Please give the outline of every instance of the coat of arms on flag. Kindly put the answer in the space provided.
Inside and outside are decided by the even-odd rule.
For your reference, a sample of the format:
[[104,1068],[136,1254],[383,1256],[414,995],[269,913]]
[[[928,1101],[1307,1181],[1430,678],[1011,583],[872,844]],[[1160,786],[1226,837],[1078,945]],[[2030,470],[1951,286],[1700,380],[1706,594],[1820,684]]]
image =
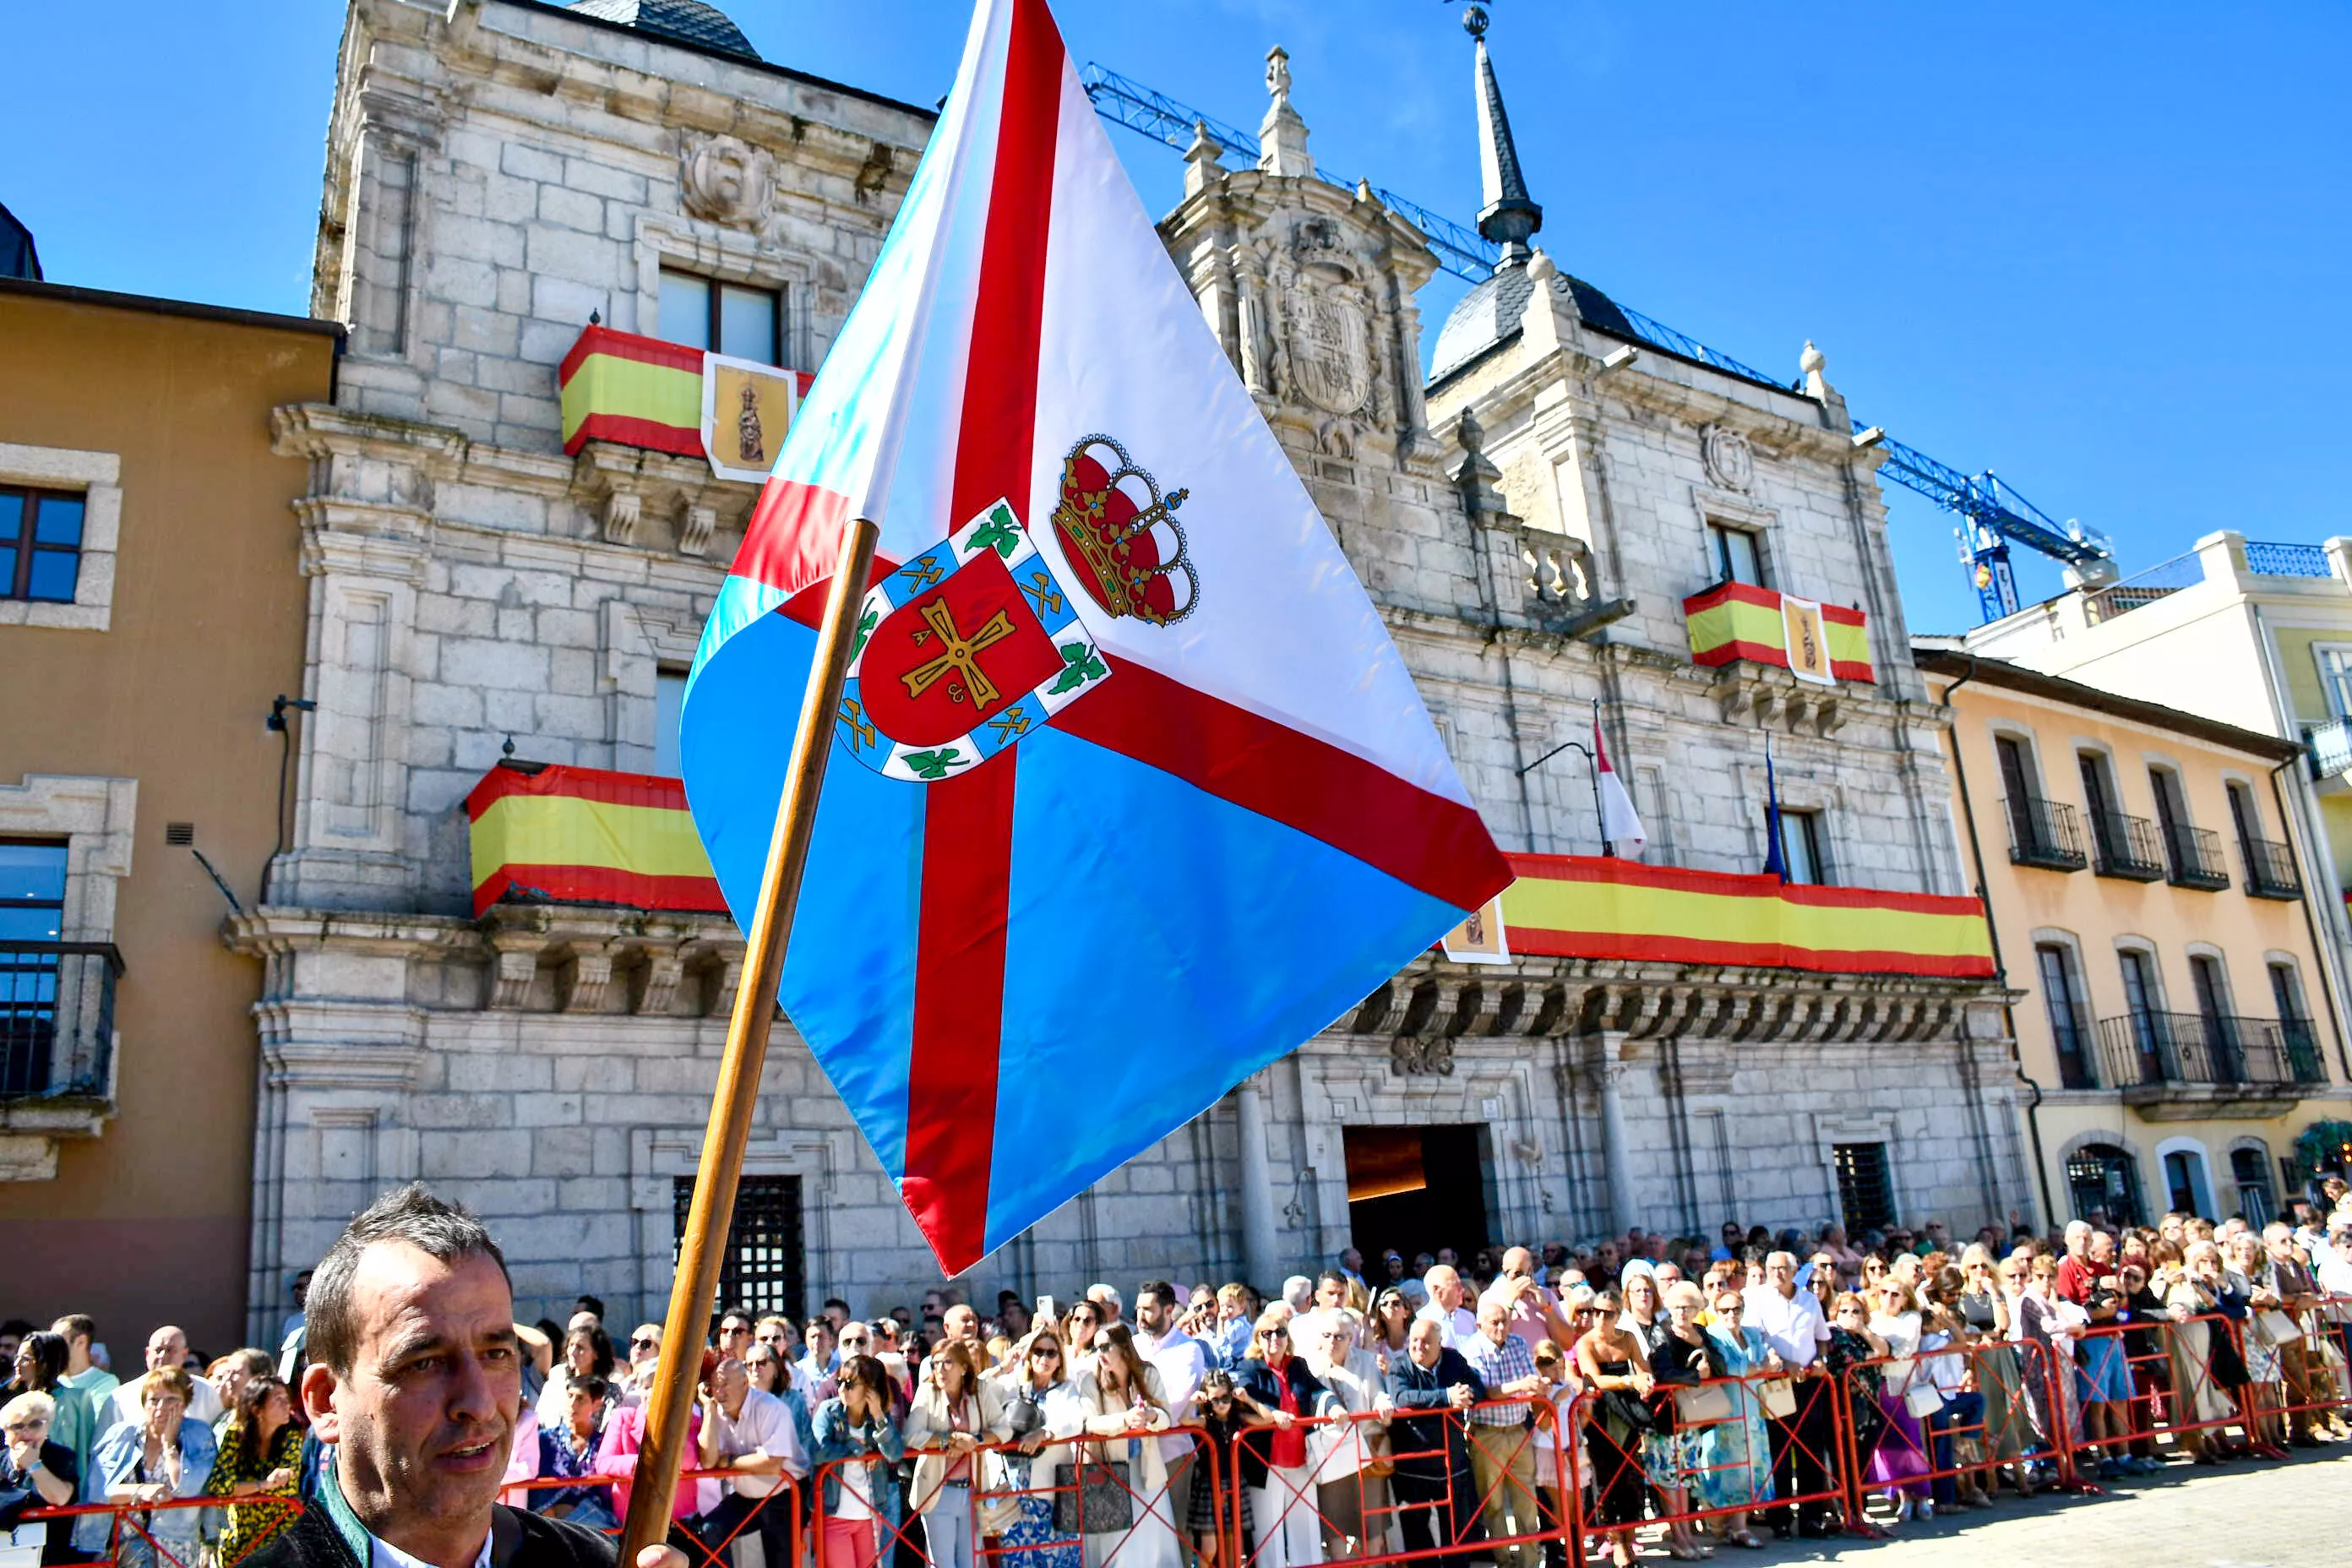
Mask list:
[[903,563],[868,591],[835,731],[850,754],[889,777],[922,782],[938,781],[987,762],[1110,674],[1056,574],[1019,525],[1008,502],[999,500],[943,542]]
[[1044,0],[981,0],[955,85],[864,290],[798,409],[707,625],[685,701],[680,747],[689,804],[724,893],[740,917],[755,905],[845,518],[871,519],[880,531],[834,740],[862,763],[824,772],[778,994],[946,1269],[961,1271],[1333,1023],[1510,880],[1381,616],[1210,330],[1110,148]]

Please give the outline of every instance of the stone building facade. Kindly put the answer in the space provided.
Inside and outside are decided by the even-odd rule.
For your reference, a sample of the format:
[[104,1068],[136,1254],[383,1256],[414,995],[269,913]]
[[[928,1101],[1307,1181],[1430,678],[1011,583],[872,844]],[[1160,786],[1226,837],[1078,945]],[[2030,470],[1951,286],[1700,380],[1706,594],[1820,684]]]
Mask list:
[[[300,518],[310,631],[291,845],[231,945],[265,958],[251,1296],[257,1313],[377,1187],[421,1175],[497,1221],[528,1313],[594,1291],[619,1311],[657,1312],[671,1274],[677,1184],[693,1171],[740,950],[725,919],[511,903],[472,916],[465,795],[504,754],[625,772],[657,769],[667,680],[684,668],[755,494],[695,459],[593,439],[566,457],[559,367],[588,323],[675,337],[679,300],[764,290],[777,363],[814,369],[865,276],[929,129],[927,111],[763,63],[708,5],[352,0],[329,137],[315,310],[352,328],[335,401],[278,410],[278,447],[310,462]],[[1919,892],[1961,891],[1934,710],[1909,663],[1872,468],[1816,359],[1801,391],[1773,387],[1647,350],[1624,365],[1605,300],[1523,243],[1446,324],[1426,389],[1414,293],[1434,267],[1423,236],[1370,195],[1318,180],[1277,58],[1262,168],[1228,170],[1201,144],[1165,240],[1390,623],[1497,839],[1520,852],[1596,854],[1582,781],[1538,757],[1602,719],[1649,823],[1654,858],[1705,871],[1756,869],[1768,731],[1785,803],[1817,814],[1811,846],[1835,881]],[[1088,1279],[1278,1277],[1350,1241],[1351,1173],[1409,1131],[1465,1196],[1463,1240],[1589,1236],[1622,1225],[1814,1224],[1840,1210],[1839,1161],[1878,1144],[1885,1200],[1963,1226],[2029,1204],[1995,992],[1982,982],[1553,958],[1481,967],[1424,959],[1260,1078],[976,1268],[974,1287],[1066,1289]],[[749,1159],[798,1300],[890,1305],[936,1275],[917,1231],[803,1047],[779,1028]],[[1746,530],[1776,586],[1866,614],[1874,681],[1808,686],[1772,668],[1694,664],[1679,601],[1711,581],[1709,524]],[[1534,208],[1520,188],[1491,200],[1505,230]],[[1495,97],[1489,143],[1509,147]]]

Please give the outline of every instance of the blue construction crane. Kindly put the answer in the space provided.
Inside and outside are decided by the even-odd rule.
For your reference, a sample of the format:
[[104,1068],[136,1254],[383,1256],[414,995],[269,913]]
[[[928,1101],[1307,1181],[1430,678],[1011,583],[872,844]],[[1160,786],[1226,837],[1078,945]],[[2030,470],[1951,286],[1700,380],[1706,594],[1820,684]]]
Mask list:
[[[1986,621],[1996,620],[2020,608],[2010,560],[2010,545],[2018,542],[2071,568],[2085,582],[2106,581],[2114,573],[2112,547],[2105,537],[2072,521],[2061,525],[1989,470],[1966,475],[1856,420],[1855,439],[1885,449],[1880,474],[1960,516],[1964,525],[1954,531]],[[1181,152],[1189,149],[1199,131],[1249,164],[1259,159],[1258,138],[1092,61],[1083,68],[1081,80],[1098,115]],[[1443,270],[1474,283],[1490,277],[1501,257],[1502,247],[1467,227],[1382,187],[1370,186],[1379,200],[1421,229]],[[1780,390],[1801,389],[1733,359],[1619,302],[1619,310],[1641,342],[1671,355]],[[1351,190],[1359,184],[1318,171],[1318,178]]]

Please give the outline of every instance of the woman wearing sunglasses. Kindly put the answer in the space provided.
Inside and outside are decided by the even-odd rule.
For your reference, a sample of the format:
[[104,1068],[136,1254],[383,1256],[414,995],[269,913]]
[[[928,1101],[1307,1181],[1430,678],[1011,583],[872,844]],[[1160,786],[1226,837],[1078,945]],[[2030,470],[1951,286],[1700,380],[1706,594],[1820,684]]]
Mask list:
[[1308,1429],[1299,1424],[1336,1409],[1336,1401],[1293,1346],[1290,1320],[1272,1308],[1257,1320],[1251,1346],[1235,1375],[1236,1387],[1268,1418],[1268,1427],[1247,1433],[1239,1448],[1267,1473],[1250,1502],[1263,1538],[1252,1568],[1298,1568],[1319,1562],[1321,1542],[1308,1451]]
[[1003,1457],[1008,1489],[1018,1492],[1014,1517],[998,1532],[1005,1549],[1004,1556],[1029,1568],[1082,1568],[1079,1537],[1055,1530],[1054,1488],[1060,1462],[1045,1450],[1061,1436],[1077,1430],[1086,1414],[1066,1371],[1064,1347],[1057,1332],[1050,1326],[1034,1329],[1017,1348],[1004,1381],[1005,1408],[1015,1443]]

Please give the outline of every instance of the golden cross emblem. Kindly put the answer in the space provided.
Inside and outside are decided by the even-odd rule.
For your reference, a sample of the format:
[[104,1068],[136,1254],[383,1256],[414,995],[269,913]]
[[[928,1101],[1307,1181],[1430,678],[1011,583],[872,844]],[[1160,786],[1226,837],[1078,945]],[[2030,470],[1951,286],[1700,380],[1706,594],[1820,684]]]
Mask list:
[[979,668],[976,656],[981,651],[1013,635],[1014,627],[1008,614],[1001,608],[967,637],[957,628],[950,606],[937,599],[924,605],[920,613],[930,630],[917,630],[911,637],[918,647],[925,645],[935,632],[946,646],[936,657],[901,676],[910,697],[919,697],[951,671],[962,676],[961,683],[950,681],[948,693],[951,701],[971,700],[977,708],[994,702],[1001,692]]

